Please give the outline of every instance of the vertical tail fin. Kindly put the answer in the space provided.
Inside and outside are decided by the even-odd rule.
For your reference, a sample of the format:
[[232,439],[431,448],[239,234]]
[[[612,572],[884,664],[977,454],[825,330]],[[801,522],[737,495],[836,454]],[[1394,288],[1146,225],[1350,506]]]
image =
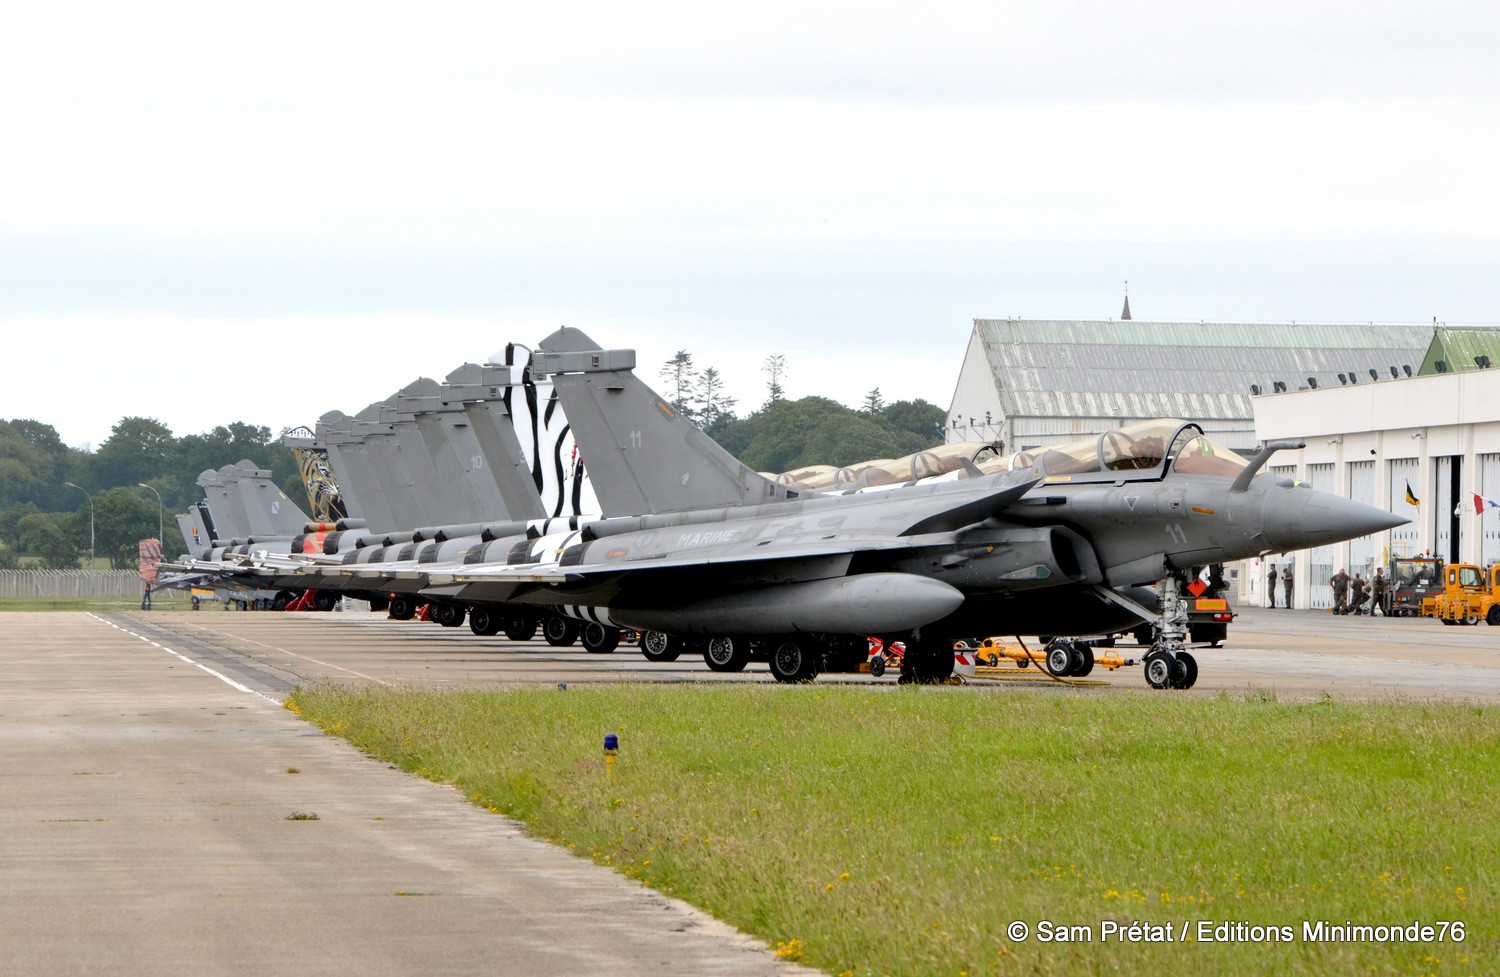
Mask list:
[[467,432],[467,421],[461,421],[463,428],[453,428],[453,420],[463,412],[456,406],[450,407],[441,403],[441,385],[428,378],[420,378],[397,392],[393,430],[425,520],[418,526],[444,526],[502,520],[509,516],[497,498],[482,499],[476,488],[484,484],[472,477],[468,464],[457,453],[450,433],[459,430]]
[[468,363],[449,373],[441,387],[440,400],[461,407],[468,424],[468,435],[473,441],[472,467],[487,479],[500,499],[506,517],[520,520],[545,518],[548,514],[506,402],[514,380],[511,368],[501,365]]
[[340,411],[331,411],[319,417],[315,429],[317,440],[327,448],[332,467],[339,477],[340,488],[346,501],[346,513],[365,520],[370,529],[389,532],[403,527],[396,526],[394,516],[369,471],[363,452],[363,441],[354,434],[355,419]]
[[187,513],[179,514],[175,517],[189,557],[196,559],[211,546],[211,537],[204,524],[198,507],[195,503]]
[[204,499],[197,504],[201,511],[211,539],[236,537],[249,535],[248,522],[232,503],[220,472],[214,469],[207,469],[199,474],[196,483],[204,493]]
[[220,473],[227,485],[233,485],[250,525],[250,535],[291,536],[301,532],[308,519],[307,515],[289,498],[275,482],[270,471],[260,469],[251,461],[243,460],[231,468],[221,469]]
[[349,516],[347,505],[340,489],[327,447],[318,440],[313,430],[304,426],[290,430],[283,435],[283,443],[293,452],[310,506],[310,515],[314,521],[331,523]]
[[750,505],[798,497],[798,492],[776,484],[744,466],[634,375],[634,350],[602,350],[579,330],[565,327],[542,341],[532,361],[533,372],[552,376],[605,515],[641,515],[705,508]]

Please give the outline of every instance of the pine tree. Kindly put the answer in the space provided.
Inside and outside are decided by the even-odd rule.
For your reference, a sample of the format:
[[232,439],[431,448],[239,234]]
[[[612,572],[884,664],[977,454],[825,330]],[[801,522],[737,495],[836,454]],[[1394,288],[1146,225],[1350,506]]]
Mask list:
[[687,350],[680,350],[664,364],[659,375],[668,382],[670,404],[680,414],[690,419],[696,419],[692,403],[692,393],[697,374],[692,361],[692,356]]
[[762,366],[762,372],[768,376],[768,404],[773,404],[783,399],[784,393],[780,381],[787,371],[785,356],[781,354],[776,354],[766,358]]
[[697,387],[693,401],[693,408],[700,426],[706,430],[713,428],[719,421],[733,418],[731,410],[737,399],[723,395],[723,378],[715,367],[708,367],[698,376]]

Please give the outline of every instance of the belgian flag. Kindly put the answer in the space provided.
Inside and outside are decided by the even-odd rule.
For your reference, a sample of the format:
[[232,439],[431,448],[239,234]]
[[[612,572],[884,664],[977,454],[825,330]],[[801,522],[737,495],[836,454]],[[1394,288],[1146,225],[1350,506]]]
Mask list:
[[1418,498],[1414,495],[1408,479],[1406,483],[1405,497],[1408,505],[1417,506],[1420,504]]

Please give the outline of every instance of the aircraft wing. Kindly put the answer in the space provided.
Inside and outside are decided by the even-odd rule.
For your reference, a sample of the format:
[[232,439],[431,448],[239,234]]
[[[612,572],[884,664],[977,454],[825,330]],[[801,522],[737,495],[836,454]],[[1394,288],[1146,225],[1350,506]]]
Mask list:
[[152,584],[152,589],[158,591],[168,589],[181,589],[204,582],[221,579],[224,574],[201,572],[184,572],[173,574],[163,575],[159,573],[157,578]]
[[[852,535],[825,535],[825,529],[809,528],[792,538],[763,538],[705,546],[685,546],[640,552],[621,552],[617,557],[589,562],[570,562],[566,552],[560,564],[439,566],[431,564],[413,568],[412,576],[426,576],[432,584],[494,583],[503,581],[560,584],[587,582],[602,577],[669,571],[723,569],[756,576],[758,567],[775,568],[778,580],[814,579],[843,575],[857,553],[908,551],[913,545],[912,536],[955,530],[979,522],[1011,505],[1037,483],[1034,477],[976,497],[970,492],[953,499],[940,496],[917,500],[893,498],[889,503],[897,513],[882,520],[906,518],[902,532],[876,530]],[[591,542],[584,560],[608,546],[608,539]]]
[[[601,575],[612,575],[662,569],[678,569],[835,558],[848,562],[855,552],[868,552],[883,549],[906,549],[910,545],[904,541],[892,540],[864,541],[828,540],[806,542],[779,547],[739,544],[739,549],[707,548],[641,555],[595,563],[551,567],[532,565],[505,566],[480,564],[454,570],[450,577],[458,581],[480,581],[500,578],[527,579],[516,572],[532,571],[537,573],[537,580],[547,582],[570,582]],[[555,572],[549,576],[544,572],[550,569]]]
[[[951,532],[976,523],[999,513],[1026,494],[1041,479],[1040,474],[976,498],[970,497],[960,502],[944,506],[923,516],[906,528],[900,535],[904,537],[930,533]],[[941,500],[942,496],[933,496],[929,501]]]
[[[191,585],[219,583],[248,583],[253,580],[262,580],[284,574],[286,570],[263,566],[248,562],[248,558],[241,558],[242,562],[200,561],[194,560],[159,564],[159,576],[153,584],[153,589],[183,589]],[[160,574],[162,570],[171,571],[165,575]]]

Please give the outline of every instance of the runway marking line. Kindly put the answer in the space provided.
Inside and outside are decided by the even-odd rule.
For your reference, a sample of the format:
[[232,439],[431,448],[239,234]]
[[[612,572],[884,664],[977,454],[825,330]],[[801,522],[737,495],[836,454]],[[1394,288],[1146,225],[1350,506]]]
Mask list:
[[386,687],[392,687],[392,683],[387,682],[376,677],[351,669],[326,662],[293,652],[283,648],[240,636],[227,633],[208,628],[202,625],[188,624],[187,626],[233,640],[251,644],[328,668],[333,669],[359,677]]
[[147,637],[99,617],[89,611],[88,616],[125,634],[129,635],[165,652],[172,656],[209,674],[238,690],[257,696],[278,707],[282,705],[280,701],[270,696],[244,685],[213,669]]

